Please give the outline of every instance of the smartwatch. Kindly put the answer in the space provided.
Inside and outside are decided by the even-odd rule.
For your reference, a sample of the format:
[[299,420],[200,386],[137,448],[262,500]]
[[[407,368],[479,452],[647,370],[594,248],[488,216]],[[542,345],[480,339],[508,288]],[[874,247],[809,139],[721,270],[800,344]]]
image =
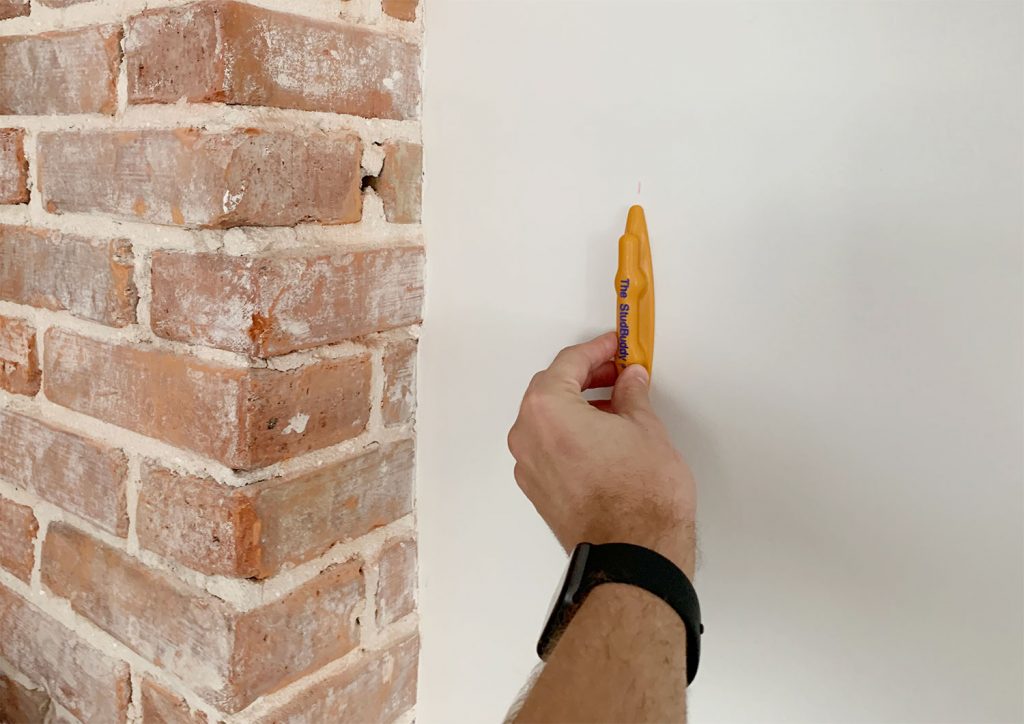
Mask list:
[[625,543],[592,544],[584,542],[576,545],[537,646],[537,652],[541,659],[547,660],[558,639],[593,588],[604,583],[617,583],[637,586],[662,599],[679,615],[686,629],[687,684],[691,683],[695,677],[699,662],[701,637],[704,629],[697,595],[687,576],[672,562],[657,552],[641,546]]

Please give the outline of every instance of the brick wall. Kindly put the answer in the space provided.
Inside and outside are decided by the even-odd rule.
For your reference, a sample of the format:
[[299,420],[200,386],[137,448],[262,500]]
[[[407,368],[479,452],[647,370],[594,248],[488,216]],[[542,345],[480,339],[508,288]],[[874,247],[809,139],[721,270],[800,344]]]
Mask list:
[[0,722],[239,722],[412,721],[416,692],[415,534],[413,488],[415,355],[422,296],[420,100],[421,28],[416,0],[207,1],[149,0],[0,0]]

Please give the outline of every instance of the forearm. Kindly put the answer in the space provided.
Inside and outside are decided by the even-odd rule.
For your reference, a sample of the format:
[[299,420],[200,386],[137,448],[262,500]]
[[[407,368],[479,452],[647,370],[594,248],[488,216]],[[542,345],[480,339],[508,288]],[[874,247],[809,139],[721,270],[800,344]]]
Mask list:
[[[620,373],[613,361],[618,348],[616,335],[611,333],[561,351],[549,367],[533,377],[507,440],[515,460],[514,477],[569,554],[582,542],[601,547],[607,544],[632,544],[659,553],[692,580],[695,549],[696,487],[691,474],[650,403],[648,370],[633,364]],[[555,646],[512,722],[685,722],[687,632],[682,619],[699,626],[699,608],[684,585],[685,606],[673,592],[664,599],[638,586],[596,582],[612,580],[633,581],[629,559],[605,569],[596,561],[589,569],[589,558],[579,558],[578,578],[568,578],[559,606],[573,602],[585,575],[588,595]],[[593,405],[583,396],[585,390],[612,387],[611,398]],[[659,563],[652,564],[662,572],[653,578],[668,585],[675,574]],[[565,609],[556,609],[553,626],[564,619]]]
[[594,589],[571,621],[514,720],[518,724],[538,722],[684,722],[686,685],[686,630],[680,618],[666,603],[639,588],[618,584],[603,584]]

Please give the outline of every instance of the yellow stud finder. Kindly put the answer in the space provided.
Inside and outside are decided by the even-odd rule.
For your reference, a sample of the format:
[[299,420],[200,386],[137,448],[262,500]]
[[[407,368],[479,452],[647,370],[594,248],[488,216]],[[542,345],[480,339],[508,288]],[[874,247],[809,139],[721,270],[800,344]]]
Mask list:
[[620,371],[633,364],[642,364],[651,375],[653,363],[655,318],[653,269],[647,225],[642,207],[635,205],[629,209],[625,233],[619,238],[619,253],[618,268],[615,279],[616,303],[616,325],[618,340],[615,361]]

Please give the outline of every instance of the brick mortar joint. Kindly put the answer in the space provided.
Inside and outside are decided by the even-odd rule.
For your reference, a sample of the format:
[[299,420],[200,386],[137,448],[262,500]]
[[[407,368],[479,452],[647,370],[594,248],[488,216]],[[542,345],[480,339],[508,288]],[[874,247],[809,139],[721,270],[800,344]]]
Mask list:
[[43,543],[53,517],[48,511],[46,506],[38,506],[32,497],[27,497],[20,501],[10,496],[10,491],[0,487],[0,494],[11,500],[30,507],[37,523],[36,535],[33,540],[33,565],[30,575],[29,586],[35,590],[41,590],[41,567]]
[[367,566],[374,566],[386,542],[412,534],[414,529],[415,514],[409,514],[353,540],[337,542],[317,557],[288,569],[280,571],[270,578],[254,581],[200,573],[182,564],[167,559],[149,550],[140,550],[138,560],[152,568],[163,571],[192,587],[203,590],[228,603],[239,611],[250,611],[272,603],[314,580],[333,566],[359,560],[364,565],[364,584]]
[[34,562],[29,584],[32,590],[41,592],[42,547],[51,524],[56,522],[69,524],[108,546],[124,553],[146,567],[162,572],[181,585],[213,596],[240,612],[250,611],[273,602],[314,580],[332,566],[355,560],[363,561],[367,597],[371,594],[369,577],[366,572],[375,568],[383,548],[392,540],[409,538],[415,534],[415,513],[411,513],[354,539],[336,543],[315,558],[279,572],[269,578],[258,581],[205,574],[132,543],[127,537],[121,538],[101,528],[95,523],[5,479],[0,478],[0,495],[18,504],[30,507],[39,525],[34,544]]
[[[257,357],[194,343],[168,339],[156,335],[150,327],[139,322],[123,327],[113,327],[76,316],[68,312],[48,310],[0,300],[0,315],[20,318],[32,323],[41,340],[50,329],[63,330],[96,342],[113,345],[132,347],[139,350],[167,353],[186,358],[192,358],[234,369],[289,371],[328,360],[349,359],[373,353],[375,346],[396,331],[419,326],[415,325],[387,330],[316,347],[268,357]],[[151,299],[147,292],[146,297],[146,313]],[[42,361],[42,343],[38,353]]]
[[304,474],[324,465],[347,460],[361,453],[369,446],[374,444],[385,445],[415,438],[413,422],[385,428],[375,435],[368,431],[347,440],[251,471],[235,471],[215,461],[198,454],[111,424],[55,404],[45,399],[41,394],[35,398],[27,398],[0,390],[0,409],[27,415],[43,422],[61,427],[92,440],[157,461],[175,473],[210,478],[225,486],[238,488],[285,476]]
[[26,226],[96,239],[126,238],[136,250],[202,253],[221,253],[227,256],[245,257],[279,253],[339,254],[354,251],[423,246],[423,231],[419,225],[365,223],[337,226],[306,224],[289,227],[235,227],[228,229],[191,229],[127,221],[113,217],[82,214],[50,214],[44,211],[41,216],[33,216],[27,205],[0,207],[0,225]]
[[[53,31],[72,30],[93,25],[121,23],[142,12],[155,9],[181,7],[192,3],[196,0],[165,0],[155,3],[144,0],[107,0],[107,2],[72,5],[65,8],[50,8],[33,3],[31,15],[6,19],[0,27],[0,37],[10,35],[31,35]],[[340,27],[358,27],[383,35],[400,39],[422,47],[423,23],[399,21],[382,13],[346,11],[338,8],[337,0],[319,0],[298,6],[279,0],[244,0],[246,4],[311,20],[329,22]]]
[[42,210],[41,197],[36,180],[37,156],[37,140],[36,135],[31,129],[25,128],[23,146],[27,164],[27,184],[29,191],[29,201],[24,207],[30,219]]
[[185,127],[203,129],[213,134],[253,127],[266,131],[319,132],[351,132],[366,144],[394,142],[421,143],[421,120],[417,118],[403,120],[372,118],[346,114],[270,106],[236,105],[217,102],[189,103],[183,101],[171,104],[129,104],[116,114],[0,115],[0,126],[22,128],[27,131],[57,133],[61,132],[173,130]]
[[125,498],[126,514],[128,523],[125,542],[125,551],[135,557],[139,557],[140,549],[137,527],[137,513],[139,490],[141,483],[141,474],[143,462],[142,456],[134,453],[128,453],[127,473],[125,479]]
[[135,310],[137,325],[145,331],[147,337],[156,337],[151,324],[152,292],[151,276],[152,270],[152,250],[144,247],[137,249],[133,243],[132,247],[133,269],[133,281],[136,289],[137,299]]
[[364,608],[361,618],[360,642],[362,646],[372,648],[376,643],[380,635],[376,619],[377,603],[377,591],[379,584],[379,565],[384,547],[391,538],[384,538],[364,563]]
[[142,722],[141,693],[141,678],[142,676],[134,666],[130,666],[129,674],[130,694],[127,716],[127,722],[133,724]]
[[371,348],[371,398],[370,415],[367,425],[367,429],[373,431],[382,431],[385,427],[383,412],[383,407],[386,391],[387,382],[383,359],[385,352],[385,345],[381,344]]
[[125,50],[125,45],[128,35],[127,20],[121,24],[121,32],[118,44],[117,76],[115,82],[115,95],[116,103],[114,116],[123,116],[129,105],[127,79],[127,64],[125,60],[126,55]]

